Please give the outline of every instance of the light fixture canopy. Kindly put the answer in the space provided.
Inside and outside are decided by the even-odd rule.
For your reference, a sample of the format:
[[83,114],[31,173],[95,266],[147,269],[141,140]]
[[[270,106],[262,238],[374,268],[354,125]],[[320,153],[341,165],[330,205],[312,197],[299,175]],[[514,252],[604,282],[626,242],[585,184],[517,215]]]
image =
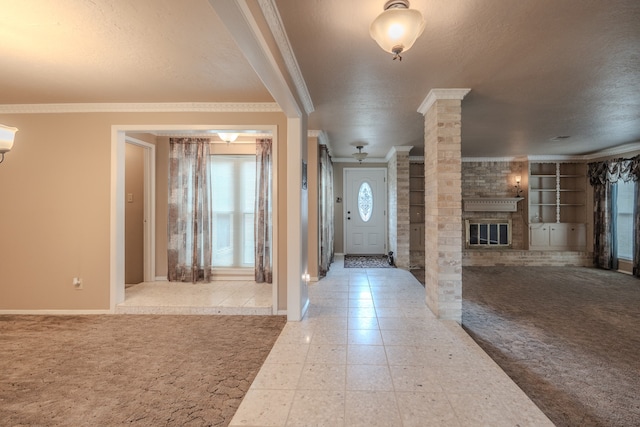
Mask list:
[[12,148],[14,143],[15,134],[18,130],[17,128],[4,125],[0,124],[0,164],[4,159],[5,152],[9,152]]
[[363,145],[359,145],[355,147],[358,149],[358,152],[353,153],[352,156],[356,159],[361,163],[368,155],[368,153],[366,152],[362,152]]
[[394,55],[393,59],[403,60],[400,54],[411,48],[416,40],[423,32],[425,25],[425,21],[422,15],[418,10],[409,9],[409,0],[390,0],[385,3],[384,10],[372,23],[370,27],[370,35],[378,44],[382,49]]
[[239,137],[239,133],[218,133],[218,136],[224,141],[228,144],[235,141]]

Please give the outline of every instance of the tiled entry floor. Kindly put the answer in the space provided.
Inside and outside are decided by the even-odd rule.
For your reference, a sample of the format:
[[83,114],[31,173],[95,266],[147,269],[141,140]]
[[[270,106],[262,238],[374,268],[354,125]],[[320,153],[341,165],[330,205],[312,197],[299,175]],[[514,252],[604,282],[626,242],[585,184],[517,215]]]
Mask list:
[[342,259],[336,259],[327,277],[309,286],[311,305],[307,314],[301,322],[288,322],[231,422],[231,426],[438,426],[528,426],[552,426],[551,422],[487,355],[468,336],[457,323],[438,321],[424,304],[424,288],[409,272],[398,269],[343,269]]
[[128,286],[125,290],[125,301],[117,305],[115,312],[119,314],[197,314],[201,315],[212,314],[235,315],[272,315],[272,284],[238,281],[232,281],[191,284],[193,283],[165,282],[158,281]]

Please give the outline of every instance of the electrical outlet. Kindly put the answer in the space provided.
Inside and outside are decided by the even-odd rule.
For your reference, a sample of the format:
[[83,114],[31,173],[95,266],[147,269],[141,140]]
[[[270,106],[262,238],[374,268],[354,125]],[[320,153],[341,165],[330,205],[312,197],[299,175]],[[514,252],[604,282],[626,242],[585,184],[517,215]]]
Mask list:
[[72,285],[73,283],[74,288],[78,290],[83,289],[82,279],[78,277],[74,277],[73,280]]

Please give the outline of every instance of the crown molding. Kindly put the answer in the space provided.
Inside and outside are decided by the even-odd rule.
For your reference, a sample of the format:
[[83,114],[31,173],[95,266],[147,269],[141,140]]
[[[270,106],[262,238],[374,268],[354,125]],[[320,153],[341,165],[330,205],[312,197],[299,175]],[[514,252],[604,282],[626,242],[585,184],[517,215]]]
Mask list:
[[605,157],[621,155],[627,154],[640,151],[640,142],[633,143],[627,144],[620,146],[602,150],[595,153],[591,153],[583,156],[585,160],[591,160]]
[[[333,159],[331,160],[335,163],[360,163],[359,161],[352,157],[348,157],[346,158],[338,158]],[[362,164],[367,163],[374,163],[378,164],[382,163],[383,164],[388,162],[383,158],[372,158],[368,157],[364,160],[363,160]]]
[[391,148],[385,157],[385,161],[389,161],[393,155],[393,154],[402,152],[409,153],[413,146],[392,146]]
[[262,112],[283,112],[277,103],[192,103],[186,102],[184,103],[70,103],[48,104],[0,104],[0,113],[9,114],[32,114],[55,113],[96,113],[119,112],[138,112],[142,113],[153,112]]
[[424,116],[431,106],[438,100],[461,100],[468,94],[471,89],[469,88],[451,88],[449,89],[432,89],[428,94],[419,107],[417,111]]
[[462,157],[461,160],[463,163],[466,162],[505,162],[522,161],[526,161],[528,157],[522,156],[510,156],[506,157]]
[[297,92],[300,98],[306,113],[309,114],[315,110],[312,100],[298,64],[286,32],[276,5],[274,0],[259,0],[258,3],[261,9],[282,56],[288,71],[291,76]]

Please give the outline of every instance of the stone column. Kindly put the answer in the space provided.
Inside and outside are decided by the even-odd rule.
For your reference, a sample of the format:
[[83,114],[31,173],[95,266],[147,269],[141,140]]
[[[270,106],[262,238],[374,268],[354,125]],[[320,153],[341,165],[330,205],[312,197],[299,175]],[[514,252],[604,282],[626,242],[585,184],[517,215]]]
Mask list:
[[454,320],[461,324],[462,310],[462,214],[461,177],[461,101],[470,89],[433,89],[427,96],[418,110],[425,118],[425,275],[426,303],[439,319]]
[[397,267],[408,270],[411,262],[411,256],[409,252],[409,243],[411,231],[410,225],[409,206],[410,202],[409,181],[409,151],[414,147],[406,146],[393,147],[395,153],[396,179],[396,190],[397,194],[396,205],[396,232],[397,240],[395,258]]

